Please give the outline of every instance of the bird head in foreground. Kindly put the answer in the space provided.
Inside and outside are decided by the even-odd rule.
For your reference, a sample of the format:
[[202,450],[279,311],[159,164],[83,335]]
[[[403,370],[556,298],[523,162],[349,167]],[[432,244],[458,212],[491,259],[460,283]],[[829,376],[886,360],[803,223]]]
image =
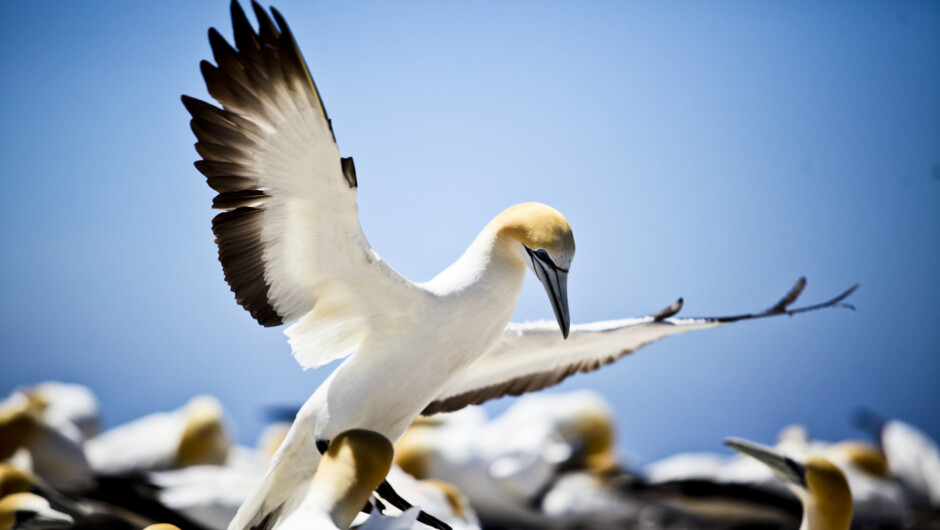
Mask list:
[[354,429],[339,434],[331,441],[313,478],[307,496],[311,508],[329,515],[335,525],[340,528],[347,528],[368,500],[372,493],[384,480],[390,469],[393,456],[392,444],[386,437],[373,431]]
[[550,298],[555,315],[564,337],[567,338],[570,326],[567,292],[567,276],[574,256],[575,246],[572,230],[568,222],[560,212],[548,206],[538,203],[523,203],[508,208],[495,219],[500,235],[521,243],[520,256],[542,284]]
[[74,519],[68,515],[51,508],[49,501],[35,494],[27,492],[6,495],[0,502],[0,528],[6,529],[11,528],[27,528],[64,529],[73,528],[75,524]]
[[797,460],[789,457],[774,448],[735,438],[727,438],[724,443],[739,452],[754,458],[766,465],[795,493],[800,500],[804,510],[801,530],[848,530],[851,523],[853,507],[851,492],[844,474],[830,461],[822,456],[810,455]]

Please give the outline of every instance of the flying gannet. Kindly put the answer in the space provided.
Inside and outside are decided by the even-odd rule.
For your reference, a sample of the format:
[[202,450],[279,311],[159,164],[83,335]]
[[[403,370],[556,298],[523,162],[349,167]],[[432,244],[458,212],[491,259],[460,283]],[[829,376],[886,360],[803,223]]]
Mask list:
[[[263,326],[295,322],[286,331],[295,359],[307,370],[350,355],[305,403],[259,487],[241,508],[229,528],[250,528],[286,502],[313,474],[330,439],[349,428],[365,428],[396,440],[418,414],[449,411],[507,394],[516,395],[554,385],[573,373],[593,370],[662,337],[742,319],[797,312],[838,303],[852,291],[821,305],[788,311],[804,281],[771,310],[757,314],[715,319],[671,319],[681,306],[681,301],[650,317],[571,326],[565,285],[576,247],[569,223],[559,212],[543,204],[525,203],[510,207],[491,220],[456,262],[427,283],[412,283],[383,261],[367,242],[358,220],[356,200],[358,181],[352,158],[341,158],[326,110],[291,32],[279,11],[272,9],[274,20],[256,3],[251,3],[260,27],[255,32],[237,1],[232,2],[234,48],[213,28],[208,31],[216,65],[203,60],[200,65],[209,93],[222,108],[184,95],[181,100],[192,116],[191,127],[198,140],[195,146],[202,159],[194,163],[217,193],[212,207],[223,210],[212,222],[225,277],[240,303]],[[546,288],[561,333],[546,323],[507,326],[528,267]]]
[[841,470],[827,458],[812,454],[802,457],[792,458],[773,448],[740,439],[730,438],[724,442],[740,453],[753,457],[770,468],[800,500],[803,508],[803,514],[800,530],[848,530],[851,524],[853,507],[852,495],[847,481]]

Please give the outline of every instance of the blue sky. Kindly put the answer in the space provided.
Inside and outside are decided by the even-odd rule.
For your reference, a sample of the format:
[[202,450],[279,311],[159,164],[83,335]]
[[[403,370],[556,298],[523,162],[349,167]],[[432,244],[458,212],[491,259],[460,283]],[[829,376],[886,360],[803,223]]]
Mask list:
[[[685,316],[733,314],[769,307],[802,275],[809,277],[804,302],[822,301],[861,281],[851,301],[857,308],[746,323],[666,339],[593,374],[574,376],[553,391],[596,388],[618,412],[621,447],[634,462],[646,462],[683,450],[719,450],[729,434],[768,442],[787,423],[800,422],[825,440],[861,436],[848,421],[858,405],[910,421],[940,439],[940,66],[940,5],[934,2],[628,2],[320,3],[285,1],[276,4],[293,28],[330,113],[342,154],[356,157],[362,227],[381,256],[413,281],[427,280],[455,259],[491,217],[512,203],[533,200],[553,205],[570,218],[578,248],[568,285],[574,323],[642,315],[685,297]],[[0,175],[4,205],[0,226],[0,392],[49,378],[90,384],[101,399],[107,425],[114,425],[155,410],[174,408],[196,393],[215,393],[227,407],[243,441],[253,443],[261,427],[263,406],[303,402],[332,368],[301,372],[279,330],[261,328],[236,303],[222,277],[210,228],[212,192],[191,164],[196,155],[180,93],[207,98],[197,62],[211,56],[205,32],[212,25],[231,35],[227,2],[0,2],[0,92]],[[551,307],[536,280],[528,278],[514,320],[552,319]],[[488,407],[495,414],[511,402],[502,399]]]

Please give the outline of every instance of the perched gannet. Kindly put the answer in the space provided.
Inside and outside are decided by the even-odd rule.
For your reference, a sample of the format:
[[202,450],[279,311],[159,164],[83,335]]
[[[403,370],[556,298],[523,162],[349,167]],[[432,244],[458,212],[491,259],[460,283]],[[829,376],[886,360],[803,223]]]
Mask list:
[[28,396],[42,407],[44,420],[48,424],[60,428],[69,428],[73,424],[79,431],[85,440],[99,434],[100,424],[100,409],[98,401],[92,390],[85,386],[77,384],[54,381],[47,381],[22,389]]
[[301,488],[303,495],[296,496],[294,504],[288,503],[282,507],[283,514],[273,528],[281,530],[305,530],[309,528],[348,528],[370,498],[373,491],[383,482],[392,464],[393,450],[391,442],[379,433],[358,429],[342,432],[334,438],[324,454],[316,473],[308,484]]
[[837,466],[824,457],[811,455],[799,458],[800,462],[772,448],[740,439],[728,438],[725,443],[739,452],[752,457],[766,465],[797,495],[803,507],[801,530],[848,530],[851,524],[853,507],[852,496],[847,480]]
[[[50,421],[46,416],[46,403],[27,391],[17,390],[0,404],[0,460],[15,458],[28,462],[29,469],[41,477],[53,487],[66,491],[78,491],[91,487],[94,475],[83,450],[83,435],[77,426],[61,418]],[[22,451],[28,452],[28,458],[23,458]]]
[[[24,470],[16,468],[8,463],[0,463],[0,499],[7,502],[6,508],[0,507],[0,521],[12,511],[18,513],[20,523],[15,528],[56,528],[68,520],[67,528],[110,528],[115,530],[140,528],[145,520],[126,510],[99,502],[90,502],[82,496],[74,494],[67,496],[52,488],[38,477]],[[0,524],[0,530],[9,528]],[[52,520],[47,520],[46,516],[52,516]],[[5,501],[12,496],[15,500]]]
[[196,396],[178,410],[151,414],[111,429],[87,441],[85,447],[89,462],[97,473],[112,475],[138,471],[179,468],[191,465],[206,464],[219,465],[225,463],[231,443],[225,424],[224,411],[217,399],[211,396]]
[[48,500],[33,493],[24,492],[8,495],[0,500],[0,530],[19,529],[69,529],[75,526],[75,520],[68,515],[52,508]]
[[[352,158],[341,158],[325,108],[289,28],[280,13],[272,9],[276,24],[256,2],[252,4],[260,28],[255,32],[237,1],[233,1],[234,49],[213,27],[208,33],[216,64],[200,63],[209,93],[223,108],[183,95],[201,159],[194,164],[218,193],[212,206],[223,211],[212,222],[226,279],[240,304],[263,326],[296,322],[286,330],[295,357],[306,370],[352,354],[318,389],[300,411],[264,480],[230,525],[234,529],[251,527],[282,506],[313,474],[321,457],[315,446],[325,447],[340,431],[367,427],[395,441],[418,414],[453,410],[507,394],[515,395],[551,386],[574,373],[593,370],[662,337],[742,319],[797,312],[838,303],[852,291],[820,306],[788,311],[805,282],[768,312],[719,319],[669,319],[681,308],[681,301],[650,317],[571,327],[565,286],[576,247],[569,223],[558,211],[538,203],[525,203],[510,207],[491,220],[455,263],[426,283],[412,283],[386,264],[369,245],[358,222],[356,199],[358,181]],[[546,323],[507,327],[528,267],[546,288],[561,334]]]
[[248,497],[265,473],[267,462],[262,465],[258,465],[248,462],[237,464],[230,459],[225,465],[197,465],[176,469],[153,471],[146,474],[149,483],[157,487],[152,496],[164,506],[193,522],[208,528],[225,528],[235,515],[239,507]]
[[934,510],[940,510],[940,452],[936,442],[913,425],[893,419],[884,423],[881,429],[881,446],[892,474],[897,477],[909,498],[912,506],[918,509],[928,508]]
[[[453,484],[468,497],[485,524],[496,526],[526,524],[544,527],[550,523],[532,507],[562,472],[585,470],[594,475],[612,473],[617,467],[614,438],[613,411],[600,396],[588,389],[563,394],[527,395],[515,403],[504,413],[488,422],[482,409],[464,409],[450,414],[418,419],[396,443],[396,463],[414,477],[440,479]],[[389,480],[397,490],[399,485]]]

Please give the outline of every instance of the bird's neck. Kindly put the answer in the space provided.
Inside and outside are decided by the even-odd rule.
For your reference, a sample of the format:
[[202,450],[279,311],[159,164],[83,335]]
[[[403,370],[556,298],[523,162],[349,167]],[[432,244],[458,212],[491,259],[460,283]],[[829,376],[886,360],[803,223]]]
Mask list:
[[851,523],[852,503],[846,505],[837,498],[812,498],[803,500],[803,516],[800,530],[849,530]]
[[513,307],[523,284],[526,269],[522,245],[504,232],[488,225],[477,237],[459,259],[424,285],[427,289],[435,294],[443,296],[485,296],[495,294],[503,299],[510,299]]

